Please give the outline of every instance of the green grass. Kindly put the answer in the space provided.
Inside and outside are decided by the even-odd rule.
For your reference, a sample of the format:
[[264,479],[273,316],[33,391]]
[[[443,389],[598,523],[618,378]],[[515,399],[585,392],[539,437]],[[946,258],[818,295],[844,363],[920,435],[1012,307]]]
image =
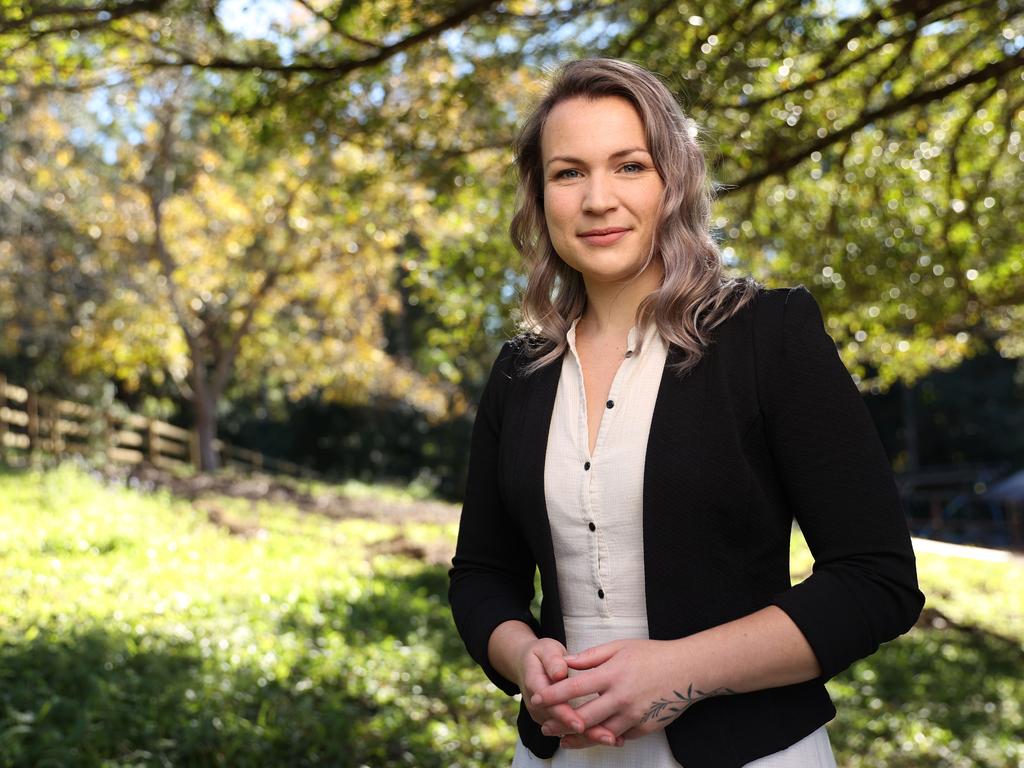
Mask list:
[[[931,628],[916,627],[826,684],[839,712],[828,728],[839,765],[851,768],[939,766],[1019,768],[1024,765],[1024,569],[1018,562],[992,563],[920,552],[917,556],[919,583],[926,596],[926,615],[934,615]],[[810,568],[811,558],[800,536],[794,535],[794,579]]]
[[[397,555],[372,555],[374,545],[400,535],[417,544],[451,547],[455,525],[393,525],[363,520],[332,521],[280,504],[217,502],[233,518],[257,519],[265,533],[241,537],[211,523],[205,511],[163,493],[146,494],[104,486],[78,469],[67,466],[47,472],[0,472],[0,766],[275,766],[497,766],[511,760],[516,702],[493,689],[466,655],[446,606],[447,567]],[[828,683],[840,714],[828,727],[841,766],[1017,766],[1024,765],[1021,664],[1024,659],[1024,570],[1019,565],[982,563],[922,554],[919,559],[922,589],[952,625],[913,631]],[[797,571],[810,562],[797,540]]]

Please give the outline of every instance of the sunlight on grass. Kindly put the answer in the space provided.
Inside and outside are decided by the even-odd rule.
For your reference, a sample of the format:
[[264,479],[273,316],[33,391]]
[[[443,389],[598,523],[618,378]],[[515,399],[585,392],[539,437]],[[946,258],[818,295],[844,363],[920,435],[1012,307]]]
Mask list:
[[[454,629],[446,601],[446,555],[453,547],[457,524],[333,519],[283,503],[216,497],[193,503],[159,492],[146,493],[105,486],[80,470],[67,466],[48,472],[0,472],[0,571],[5,589],[0,592],[0,765],[291,765],[484,767],[510,762],[517,702],[497,692],[469,659]],[[922,587],[942,614],[965,627],[917,628],[827,684],[841,714],[828,728],[841,766],[1017,766],[1024,758],[1020,676],[1023,596],[1018,565],[964,561],[931,555],[920,557]],[[810,558],[798,534],[794,536],[794,579],[809,570]],[[211,518],[211,508],[237,524],[234,529]]]

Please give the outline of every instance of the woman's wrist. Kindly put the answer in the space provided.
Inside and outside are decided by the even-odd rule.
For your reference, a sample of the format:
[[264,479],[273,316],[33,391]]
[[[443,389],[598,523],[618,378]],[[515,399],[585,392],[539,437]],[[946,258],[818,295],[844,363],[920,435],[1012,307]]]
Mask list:
[[522,660],[528,646],[537,640],[536,635],[531,627],[522,621],[510,620],[498,625],[491,634],[488,644],[488,657],[493,667],[503,676],[515,683],[518,687],[522,688]]
[[665,679],[672,681],[671,689],[661,698],[650,703],[645,720],[664,716],[663,708],[680,712],[705,699],[717,696],[738,693],[731,685],[735,685],[732,674],[723,674],[723,667],[714,656],[712,643],[708,642],[711,638],[693,635],[666,642],[670,647]]
[[692,684],[694,689],[717,695],[721,693],[740,693],[802,682],[820,675],[820,667],[806,640],[786,614],[774,605],[744,617],[673,641],[673,668],[679,672],[672,678],[688,688]]

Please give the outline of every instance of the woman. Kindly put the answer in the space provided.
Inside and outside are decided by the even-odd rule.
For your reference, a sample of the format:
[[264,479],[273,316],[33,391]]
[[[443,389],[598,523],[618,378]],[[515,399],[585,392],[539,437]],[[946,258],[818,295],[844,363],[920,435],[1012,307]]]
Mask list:
[[[923,606],[910,540],[888,461],[860,395],[824,329],[819,308],[806,288],[767,289],[750,279],[723,279],[719,252],[709,234],[711,194],[695,132],[662,82],[638,66],[608,58],[566,64],[524,125],[516,150],[521,199],[512,223],[512,238],[531,268],[523,303],[524,332],[501,348],[483,392],[472,435],[469,474],[449,592],[454,619],[469,652],[501,691],[522,695],[514,766],[835,766],[824,724],[836,714],[823,682],[911,627]],[[816,559],[813,575],[797,586],[789,583],[789,539],[795,516]],[[539,622],[530,609],[538,567],[543,591]]]

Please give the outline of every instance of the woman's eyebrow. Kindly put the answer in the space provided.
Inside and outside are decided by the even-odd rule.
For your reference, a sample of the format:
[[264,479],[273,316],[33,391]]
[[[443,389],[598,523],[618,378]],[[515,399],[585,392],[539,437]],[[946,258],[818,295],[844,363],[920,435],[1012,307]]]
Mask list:
[[[608,158],[614,159],[636,152],[641,152],[649,154],[648,150],[642,147],[633,147],[625,149],[619,150],[611,154]],[[563,161],[578,164],[585,164],[585,161],[579,158],[569,156],[559,155],[549,159],[545,165],[545,167],[556,161]]]

